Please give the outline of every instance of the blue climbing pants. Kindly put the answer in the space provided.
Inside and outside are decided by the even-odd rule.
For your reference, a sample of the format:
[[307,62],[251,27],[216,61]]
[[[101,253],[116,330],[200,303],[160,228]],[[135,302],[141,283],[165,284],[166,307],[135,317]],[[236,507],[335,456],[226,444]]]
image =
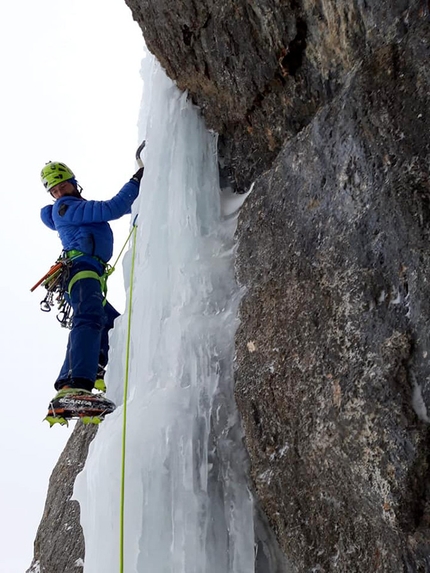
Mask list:
[[[108,360],[109,342],[109,332],[119,314],[107,301],[103,305],[104,299],[100,281],[96,278],[79,278],[74,283],[70,292],[65,295],[73,310],[72,328],[70,332],[67,347],[66,356],[54,388],[58,390],[64,386],[78,387],[89,390],[93,388],[99,364],[105,366]],[[95,271],[93,267],[75,264],[68,282],[79,272],[87,270]]]

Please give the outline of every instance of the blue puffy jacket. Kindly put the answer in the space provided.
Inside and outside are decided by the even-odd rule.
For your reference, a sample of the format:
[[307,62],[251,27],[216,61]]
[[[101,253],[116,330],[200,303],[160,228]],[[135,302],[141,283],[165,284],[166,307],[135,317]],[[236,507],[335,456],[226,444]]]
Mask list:
[[126,214],[131,212],[131,206],[139,192],[139,183],[132,178],[122,188],[116,196],[109,200],[103,201],[86,200],[81,197],[63,196],[54,203],[41,209],[41,219],[49,228],[58,231],[64,251],[77,250],[92,257],[96,257],[107,263],[111,257],[113,250],[113,234],[108,221],[117,219]]

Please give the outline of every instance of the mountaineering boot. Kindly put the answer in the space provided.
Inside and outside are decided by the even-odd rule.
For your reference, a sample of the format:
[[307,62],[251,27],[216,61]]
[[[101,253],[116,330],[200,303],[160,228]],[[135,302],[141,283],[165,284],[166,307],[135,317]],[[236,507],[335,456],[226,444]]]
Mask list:
[[99,424],[104,418],[108,414],[114,411],[116,407],[114,403],[100,394],[94,394],[84,389],[70,388],[62,388],[52,400],[49,405],[48,409],[48,413],[45,419],[50,423],[51,427],[56,423],[63,425],[68,425],[68,420],[73,419],[81,419],[83,423]]
[[94,389],[104,393],[106,392],[106,385],[104,381],[104,377],[106,372],[105,366],[104,368],[101,364],[99,364],[94,385]]

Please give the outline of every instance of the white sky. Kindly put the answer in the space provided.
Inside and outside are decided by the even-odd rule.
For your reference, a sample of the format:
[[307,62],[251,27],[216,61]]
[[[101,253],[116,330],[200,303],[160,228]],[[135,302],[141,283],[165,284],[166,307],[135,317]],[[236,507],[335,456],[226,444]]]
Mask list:
[[[63,360],[68,332],[60,327],[53,312],[46,314],[39,311],[39,302],[44,296],[43,288],[30,293],[29,289],[49,268],[62,251],[58,237],[40,222],[39,209],[50,201],[39,180],[40,170],[47,161],[64,161],[72,168],[84,190],[85,198],[110,199],[135,171],[134,152],[137,145],[137,124],[142,88],[140,65],[144,50],[142,35],[123,0],[23,0],[19,2],[2,2],[0,6],[0,159],[2,167],[0,225],[1,262],[0,301],[0,341],[2,405],[0,420],[0,573],[23,573],[29,567],[33,553],[33,542],[42,513],[50,474],[72,430],[42,423],[49,400],[54,394],[53,385]],[[123,312],[122,270],[120,266],[110,279],[109,300]],[[117,253],[127,236],[129,220],[126,216],[121,222],[113,225]]]

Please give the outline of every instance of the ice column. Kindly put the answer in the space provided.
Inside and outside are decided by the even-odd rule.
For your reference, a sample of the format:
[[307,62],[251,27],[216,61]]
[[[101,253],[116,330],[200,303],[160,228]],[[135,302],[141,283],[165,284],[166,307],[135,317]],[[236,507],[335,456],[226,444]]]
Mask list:
[[[241,431],[234,403],[232,372],[237,308],[240,296],[234,277],[234,223],[221,214],[216,153],[216,136],[207,131],[197,110],[166,76],[157,62],[149,54],[143,61],[144,96],[139,124],[140,136],[146,139],[145,172],[139,197],[133,208],[133,216],[138,213],[137,248],[131,327],[131,362],[128,404],[125,521],[125,572],[131,573],[253,573],[254,565],[253,503],[246,482],[246,460],[241,443]],[[104,421],[91,447],[85,470],[78,476],[74,494],[79,501],[86,546],[85,573],[118,573],[120,471],[125,342],[128,306],[125,313],[117,322],[111,340],[111,358],[107,377],[108,395],[119,407]],[[125,283],[129,290],[130,250],[124,262]]]

